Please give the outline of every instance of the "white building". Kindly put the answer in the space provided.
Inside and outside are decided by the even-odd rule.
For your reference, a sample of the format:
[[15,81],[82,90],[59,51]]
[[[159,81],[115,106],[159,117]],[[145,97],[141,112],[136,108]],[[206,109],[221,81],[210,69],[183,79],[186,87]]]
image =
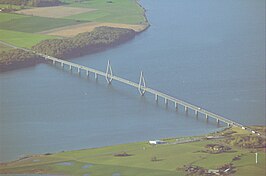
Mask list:
[[165,144],[167,142],[160,140],[153,140],[149,141],[149,144],[155,145],[158,144]]

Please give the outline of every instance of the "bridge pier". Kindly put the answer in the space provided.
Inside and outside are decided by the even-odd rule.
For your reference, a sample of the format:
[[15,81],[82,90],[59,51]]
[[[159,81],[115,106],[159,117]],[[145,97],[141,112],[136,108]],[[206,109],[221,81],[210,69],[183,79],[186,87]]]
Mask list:
[[55,64],[55,60],[53,60],[53,66]]
[[65,63],[61,62],[61,67],[64,68],[64,64]]
[[95,75],[95,79],[98,80],[98,76],[96,72]]
[[77,71],[80,76],[80,69],[81,68],[77,67],[78,70]]
[[72,67],[73,66],[69,65],[69,70],[72,71]]
[[89,71],[87,69],[86,74],[88,77],[89,75]]
[[206,120],[208,120],[208,115],[206,113],[205,116]]
[[188,110],[188,107],[186,105],[185,107],[185,111],[187,114]]
[[155,101],[158,102],[158,96],[159,95],[155,94]]
[[165,98],[165,104],[168,105],[168,99]]
[[218,118],[216,119],[218,126],[220,122]]
[[195,110],[195,116],[198,117],[198,112],[199,111]]
[[175,109],[178,110],[178,104],[179,103],[175,102]]

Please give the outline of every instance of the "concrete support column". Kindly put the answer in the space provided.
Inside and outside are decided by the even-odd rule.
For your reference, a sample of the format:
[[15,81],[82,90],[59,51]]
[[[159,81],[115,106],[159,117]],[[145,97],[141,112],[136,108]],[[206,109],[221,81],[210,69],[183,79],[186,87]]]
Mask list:
[[53,64],[55,64],[55,60],[53,60]]
[[95,73],[95,74],[95,78],[97,81],[98,77],[97,73]]
[[159,95],[155,94],[155,101],[158,102],[158,96]]
[[206,113],[205,118],[206,116],[206,120],[208,120],[208,115]]
[[73,71],[72,70],[72,66],[70,65],[69,65],[69,70]]
[[188,112],[188,108],[189,107],[185,106],[185,112]]
[[77,67],[78,71],[77,69],[78,74],[80,74],[80,69],[81,68]]
[[198,117],[198,112],[199,111],[195,110],[195,116]]
[[218,125],[220,123],[219,119],[216,119]]
[[61,67],[63,68],[64,67],[64,63],[62,61],[61,63]]
[[178,104],[179,103],[175,102],[175,109],[178,110]]
[[87,69],[86,74],[88,77],[89,75],[89,71]]
[[165,98],[165,104],[168,105],[168,99]]

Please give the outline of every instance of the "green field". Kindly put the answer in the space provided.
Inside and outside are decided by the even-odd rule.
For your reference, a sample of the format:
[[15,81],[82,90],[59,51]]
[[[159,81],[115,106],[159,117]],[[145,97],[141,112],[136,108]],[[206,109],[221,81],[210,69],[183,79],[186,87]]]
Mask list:
[[[9,44],[14,45],[20,47],[30,48],[34,45],[38,43],[43,40],[48,39],[55,38],[55,37],[44,35],[38,34],[34,34],[22,32],[11,31],[5,30],[0,29],[0,40]],[[2,48],[1,45],[0,48]]]
[[8,14],[0,13],[0,29],[10,30],[24,32],[34,33],[52,29],[56,28],[61,27],[78,24],[83,23],[81,22],[77,22],[76,20],[68,19],[64,19],[48,18],[44,17],[28,16],[20,15]]
[[[5,13],[0,13],[0,24],[10,21],[12,22],[13,21],[19,19],[27,18],[30,16],[21,15],[17,14]],[[2,28],[2,25],[0,25],[0,28]]]
[[[213,154],[205,152],[207,144],[223,144],[223,139],[209,140],[206,139],[201,141],[179,144],[170,143],[156,146],[150,145],[146,142],[133,143],[107,147],[65,152],[50,155],[38,155],[22,160],[16,162],[6,166],[0,166],[0,172],[15,173],[37,173],[33,171],[38,171],[40,173],[79,175],[90,174],[91,176],[98,175],[111,175],[117,173],[124,176],[135,176],[133,175],[148,176],[161,175],[165,176],[180,175],[186,175],[186,174],[183,168],[184,165],[191,165],[203,167],[205,169],[215,169],[219,168],[225,164],[232,163],[234,167],[235,173],[232,175],[240,176],[261,175],[265,175],[266,156],[264,152],[258,150],[258,164],[255,163],[255,156],[252,150],[230,146],[231,150],[227,152],[223,152],[218,154]],[[116,156],[116,154],[126,153],[130,156]],[[232,161],[237,156],[241,156],[239,160]],[[176,139],[172,139],[167,142],[172,142]],[[156,156],[156,161],[151,160]]]
[[106,0],[97,0],[83,1],[80,3],[75,2],[75,0],[64,0],[64,2],[71,4],[68,6],[79,7],[97,9],[96,11],[66,17],[70,19],[85,20],[99,22],[125,23],[126,24],[145,24],[144,11],[136,2],[135,0],[112,0],[112,3],[108,3],[108,1]]
[[[35,45],[41,41],[47,39],[55,38],[56,37],[52,36],[37,34],[34,33],[38,32],[55,28],[60,27],[77,24],[82,23],[75,20],[63,19],[57,19],[41,17],[36,17],[16,14],[6,13],[0,13],[0,40],[19,47],[23,47],[30,48],[34,45]],[[6,46],[0,45],[0,51],[4,51],[3,50],[7,51],[7,47]]]

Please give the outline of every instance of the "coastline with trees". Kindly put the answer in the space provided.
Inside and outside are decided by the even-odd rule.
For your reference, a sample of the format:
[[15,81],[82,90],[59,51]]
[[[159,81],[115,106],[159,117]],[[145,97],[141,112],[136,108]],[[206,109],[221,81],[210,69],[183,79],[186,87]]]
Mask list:
[[[112,3],[103,1],[97,1],[100,8],[104,2],[108,5],[115,5],[113,10],[120,9],[122,14],[126,12],[126,11],[120,8],[133,8],[137,9],[143,13],[134,14],[134,12],[129,13],[128,19],[130,19],[128,24],[137,24],[143,26],[140,32],[126,27],[128,26],[122,24],[127,18],[125,13],[125,18],[121,24],[121,28],[119,27],[119,23],[116,23],[116,15],[112,19],[112,15],[107,17],[107,22],[115,22],[117,27],[108,27],[103,24],[107,24],[102,22],[103,26],[97,27],[97,26],[90,32],[83,32],[71,37],[56,36],[41,34],[41,30],[46,31],[47,26],[43,27],[43,29],[39,27],[38,31],[34,30],[35,26],[41,26],[36,24],[43,20],[43,22],[49,21],[48,26],[51,29],[60,29],[59,23],[62,26],[77,26],[77,24],[86,23],[88,22],[83,20],[89,18],[92,12],[83,13],[79,18],[69,16],[60,18],[54,17],[54,18],[39,16],[30,16],[27,14],[17,14],[0,12],[0,23],[3,29],[0,29],[4,36],[6,32],[10,37],[4,40],[0,39],[1,43],[14,46],[18,48],[24,48],[28,49],[62,59],[69,59],[97,52],[110,48],[123,43],[131,39],[136,35],[149,27],[149,24],[145,14],[145,9],[136,1],[125,1],[129,4],[125,5],[119,1],[112,1]],[[19,49],[5,48],[6,46],[0,48],[0,72],[3,72],[35,65],[42,62],[39,56],[33,54]],[[0,0],[0,4],[7,4],[21,6],[39,7],[40,6],[55,6],[68,4],[68,6],[60,6],[64,7],[62,13],[69,7],[79,7],[80,3],[85,3],[86,6],[90,7],[90,1],[84,1],[77,2],[73,0],[68,1],[50,0],[41,1],[35,0],[11,0],[13,1]],[[31,45],[25,47],[23,43],[29,43],[24,40],[16,43],[12,43],[12,36],[19,38],[26,34],[27,36],[26,40],[33,41]],[[26,21],[32,28],[27,29],[25,34],[23,28]],[[96,9],[97,13],[106,13],[101,9]],[[30,18],[40,18],[40,20],[36,19],[29,23]],[[132,22],[132,15],[136,16]],[[14,24],[15,26],[10,26],[10,24]]]
[[[69,59],[93,53],[98,52],[125,42],[131,39],[136,35],[135,31],[131,29],[127,29],[107,27],[97,27],[91,32],[81,33],[76,36],[71,38],[53,39],[48,39],[43,41],[32,47],[32,50],[44,54],[62,59]],[[35,65],[42,62],[41,57],[30,52],[19,49],[12,49],[14,50],[4,51],[1,53],[0,66],[0,71],[6,71]]]

